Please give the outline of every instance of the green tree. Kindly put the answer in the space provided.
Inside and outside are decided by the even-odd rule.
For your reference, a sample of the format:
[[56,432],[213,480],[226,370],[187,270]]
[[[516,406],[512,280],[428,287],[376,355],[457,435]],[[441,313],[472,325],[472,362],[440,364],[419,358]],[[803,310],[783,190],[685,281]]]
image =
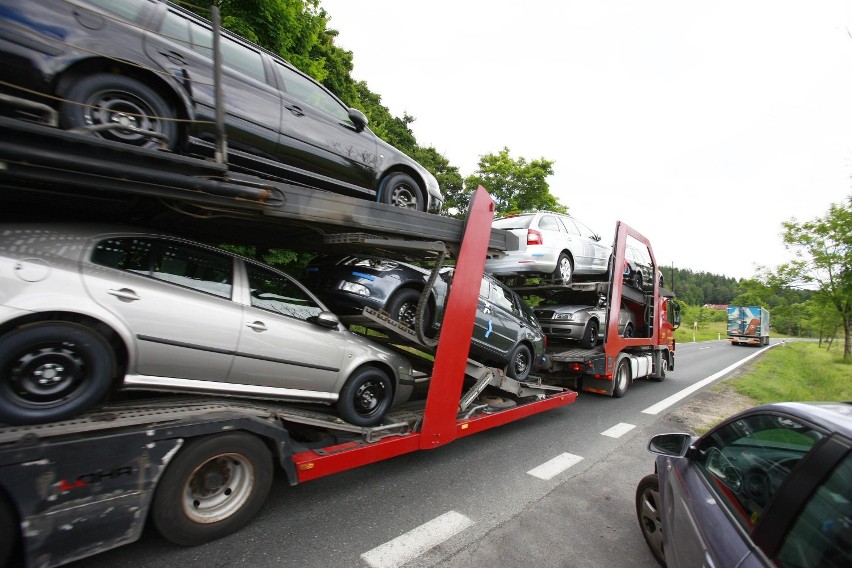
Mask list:
[[553,161],[542,158],[528,162],[524,157],[512,158],[509,149],[505,147],[496,154],[488,154],[480,156],[477,172],[467,177],[464,181],[463,191],[447,194],[447,206],[456,209],[458,217],[465,215],[469,204],[470,195],[481,185],[488,190],[495,202],[495,214],[502,215],[528,210],[547,210],[567,213],[567,207],[559,203],[556,197],[550,194],[547,177],[553,174]]
[[783,223],[783,237],[786,248],[794,253],[795,259],[778,267],[776,275],[778,281],[793,287],[816,288],[816,297],[834,307],[842,322],[844,333],[843,361],[852,361],[852,229],[852,195],[844,203],[831,205],[825,216],[801,223],[793,219]]

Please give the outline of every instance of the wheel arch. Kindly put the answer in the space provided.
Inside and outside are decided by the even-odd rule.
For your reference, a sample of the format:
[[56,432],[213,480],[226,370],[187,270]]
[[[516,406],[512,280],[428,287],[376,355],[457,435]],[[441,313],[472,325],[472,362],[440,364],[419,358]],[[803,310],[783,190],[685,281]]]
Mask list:
[[130,353],[124,338],[110,325],[92,316],[73,312],[58,311],[32,313],[1,324],[0,326],[0,337],[13,330],[49,322],[72,323],[85,327],[97,333],[106,339],[113,351],[115,358],[113,371],[115,386],[119,385],[127,371],[129,363]]
[[[404,283],[403,283],[395,289],[393,291],[388,297],[388,302],[398,294],[406,290],[412,290],[422,295],[425,287],[425,283],[414,281],[409,281]],[[432,310],[432,314],[436,314],[437,302],[434,291],[430,291],[427,299],[428,307]]]
[[403,173],[410,176],[418,185],[424,199],[428,199],[429,197],[426,181],[418,170],[404,163],[397,163],[390,166],[379,174],[376,183],[376,189],[377,199],[381,194],[385,183],[390,176],[396,173]]
[[[170,80],[158,73],[148,68],[122,61],[99,57],[91,57],[76,61],[61,72],[55,79],[54,90],[56,95],[64,98],[77,81],[84,77],[100,73],[118,75],[136,79],[155,91],[172,106],[178,119],[187,120],[191,118],[192,103],[188,94],[183,88],[176,88],[177,79]],[[186,127],[184,122],[178,122],[177,126],[182,141],[186,138]]]

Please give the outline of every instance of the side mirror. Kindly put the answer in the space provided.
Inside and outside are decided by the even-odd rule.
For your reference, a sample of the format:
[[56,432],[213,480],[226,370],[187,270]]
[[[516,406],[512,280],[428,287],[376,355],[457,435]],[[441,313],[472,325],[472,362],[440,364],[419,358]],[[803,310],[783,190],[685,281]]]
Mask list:
[[648,447],[648,451],[657,454],[675,457],[684,457],[689,449],[692,439],[691,435],[684,433],[674,433],[672,434],[659,434],[652,437],[649,442]]
[[350,108],[348,112],[348,116],[355,126],[356,131],[359,132],[363,131],[366,127],[368,123],[368,120],[365,114],[359,110],[354,108]]
[[309,320],[312,322],[322,327],[333,329],[339,328],[340,322],[339,318],[334,314],[330,312],[324,311]]

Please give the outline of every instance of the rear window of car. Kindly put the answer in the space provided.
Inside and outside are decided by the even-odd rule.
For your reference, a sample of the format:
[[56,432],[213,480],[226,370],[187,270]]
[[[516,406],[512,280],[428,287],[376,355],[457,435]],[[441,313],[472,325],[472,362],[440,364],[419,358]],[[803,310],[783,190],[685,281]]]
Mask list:
[[506,230],[513,229],[524,229],[528,228],[532,221],[533,217],[532,215],[519,215],[517,216],[501,218],[494,221],[492,227],[494,228]]

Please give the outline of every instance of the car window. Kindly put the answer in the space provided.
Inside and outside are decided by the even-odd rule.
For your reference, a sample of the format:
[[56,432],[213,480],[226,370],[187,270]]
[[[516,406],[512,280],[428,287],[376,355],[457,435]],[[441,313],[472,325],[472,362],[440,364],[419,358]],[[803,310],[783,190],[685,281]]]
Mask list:
[[[211,59],[211,66],[213,55],[213,31],[174,12],[168,11],[161,25],[160,33],[170,39],[184,44],[192,50]],[[266,80],[261,54],[227,37],[221,37],[221,49],[223,65],[262,81]]]
[[336,119],[347,124],[354,126],[348,115],[348,110],[336,99],[318,84],[303,75],[276,61],[275,68],[287,93],[300,101],[305,103],[332,116]]
[[572,219],[572,220],[583,237],[593,240],[596,240],[597,234],[588,227],[581,222],[576,220],[577,219]]
[[849,490],[852,485],[852,452],[846,457],[826,480],[813,494],[785,537],[776,560],[779,566],[795,567],[843,568],[852,565],[852,495]]
[[750,531],[773,496],[794,467],[823,435],[819,432],[794,419],[776,414],[759,414],[742,418],[720,428],[702,440],[699,447],[699,458],[694,461],[718,496],[720,501],[746,529]]
[[556,217],[549,215],[544,215],[539,219],[538,226],[539,229],[546,230],[560,231],[560,224]]
[[491,286],[487,279],[483,279],[481,282],[480,293],[480,298],[487,300],[489,299],[490,290]]
[[106,11],[132,22],[138,22],[143,11],[146,7],[145,3],[138,0],[87,0],[92,4],[97,6]]
[[146,276],[221,297],[230,299],[232,290],[233,259],[228,255],[192,245],[157,239],[138,237],[122,237],[102,240],[96,245],[91,258],[93,263]]
[[302,320],[306,320],[319,314],[323,309],[316,301],[291,279],[283,274],[250,263],[246,265],[251,293],[251,306]]
[[513,295],[511,291],[496,283],[491,285],[491,290],[489,295],[489,299],[493,304],[514,315],[519,316],[519,311],[513,299]]
[[532,215],[519,215],[515,216],[498,219],[493,222],[493,228],[505,230],[514,229],[527,229],[532,221],[533,217]]
[[579,235],[580,232],[574,223],[572,219],[563,217],[559,219],[563,226],[565,231],[569,234],[574,235]]

